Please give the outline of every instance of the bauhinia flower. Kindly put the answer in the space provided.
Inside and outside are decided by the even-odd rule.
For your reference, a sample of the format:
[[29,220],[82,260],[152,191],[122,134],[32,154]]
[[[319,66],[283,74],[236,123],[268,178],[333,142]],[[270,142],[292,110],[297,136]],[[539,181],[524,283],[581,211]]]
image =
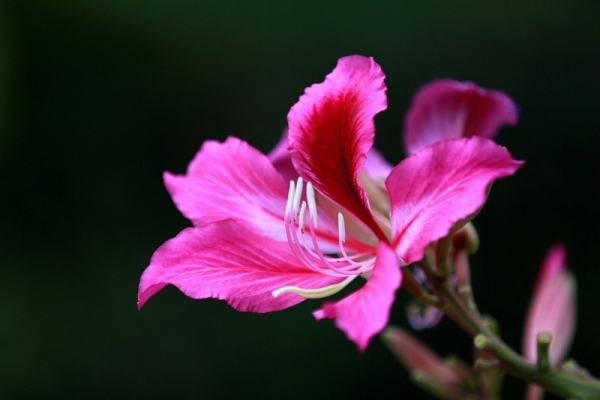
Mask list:
[[[271,159],[241,140],[231,137],[223,143],[211,141],[205,143],[182,176],[165,173],[165,182],[177,208],[195,224],[161,246],[154,254],[140,281],[138,296],[139,307],[164,286],[172,284],[194,299],[220,298],[239,311],[268,312],[285,309],[309,298],[322,298],[334,295],[360,276],[367,280],[363,286],[340,300],[326,303],[314,313],[316,319],[331,318],[362,351],[374,335],[384,328],[402,276],[400,267],[420,260],[427,245],[447,235],[474,215],[484,204],[490,186],[496,179],[512,175],[520,166],[504,148],[485,138],[478,137],[443,140],[425,147],[404,160],[389,172],[373,159],[374,117],[387,106],[383,71],[371,57],[351,56],[342,58],[323,82],[309,87],[288,113],[288,150],[292,165],[287,164],[287,173],[276,169],[286,162],[272,152]],[[384,173],[385,187],[380,187],[376,181]]]
[[[535,362],[537,355],[537,335],[541,332],[548,332],[552,338],[549,350],[549,361],[554,367],[558,367],[567,353],[575,333],[576,319],[576,288],[575,281],[571,273],[566,269],[566,251],[563,245],[557,243],[549,251],[540,269],[527,316],[525,330],[523,338],[523,352],[528,361]],[[531,400],[541,398],[542,390],[537,386],[529,386],[527,399]]]

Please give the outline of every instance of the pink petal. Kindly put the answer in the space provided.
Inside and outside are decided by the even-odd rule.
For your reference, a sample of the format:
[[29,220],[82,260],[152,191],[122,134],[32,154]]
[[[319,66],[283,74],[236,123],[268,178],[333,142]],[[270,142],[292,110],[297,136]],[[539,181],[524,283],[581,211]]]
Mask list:
[[362,170],[372,179],[377,180],[385,180],[393,168],[393,167],[376,148],[371,148],[368,153],[365,163]]
[[393,241],[397,254],[408,264],[421,259],[426,246],[432,242],[446,236],[457,224],[474,215],[484,204],[490,186],[495,179],[512,175],[523,163],[514,160],[506,149],[487,139],[475,137],[468,139],[455,139],[438,142],[403,160],[392,172],[386,182],[392,205],[391,217]]
[[536,290],[545,285],[556,276],[562,273],[566,268],[566,247],[561,243],[556,243],[550,248],[543,261],[539,271],[536,283]]
[[535,361],[537,354],[537,334],[542,331],[548,331],[553,338],[550,348],[550,362],[556,366],[562,361],[568,350],[575,332],[576,320],[576,289],[574,279],[566,268],[566,252],[563,245],[557,244],[551,249],[543,262],[528,313],[523,341],[524,356],[531,361]]
[[336,326],[347,334],[345,335],[358,346],[359,350],[364,351],[372,337],[384,329],[388,321],[396,290],[401,286],[401,273],[395,253],[385,244],[381,244],[378,249],[375,266],[366,284],[360,289],[340,301],[333,303],[327,303],[313,314],[316,319],[335,319]]
[[471,82],[462,82],[451,80],[436,80],[422,87],[414,96],[411,108],[406,116],[404,138],[406,150],[410,153],[414,153],[426,146],[443,139],[478,136],[493,137],[503,125],[515,125],[518,119],[518,113],[515,103],[505,94],[498,91],[484,89]]
[[196,225],[200,225],[224,219],[233,218],[242,225],[254,231],[262,233],[272,238],[285,239],[283,217],[287,201],[288,185],[273,166],[266,156],[246,143],[236,138],[229,138],[223,143],[212,141],[205,142],[195,158],[190,164],[186,175],[181,176],[164,173],[165,184],[179,210]]
[[301,302],[303,298],[292,293],[286,293],[274,299],[272,292],[277,289],[289,285],[312,289],[338,283],[344,279],[330,277],[311,271],[299,263],[291,252],[287,243],[271,240],[246,229],[234,221],[227,220],[194,228],[185,229],[179,235],[163,244],[154,254],[149,265],[141,276],[138,293],[138,308],[142,306],[151,296],[168,284],[174,285],[188,296],[195,299],[214,298],[224,300],[236,310],[262,313],[284,309]]
[[350,56],[339,59],[335,69],[326,78],[324,82],[308,87],[302,97],[291,109],[288,115],[290,153],[296,170],[308,181],[312,182],[316,189],[354,214],[381,237],[384,237],[369,211],[367,198],[358,181],[359,175],[366,159],[366,155],[373,145],[374,135],[374,116],[386,108],[387,102],[385,94],[384,74],[378,64],[371,58],[360,56]]
[[288,150],[289,144],[287,128],[283,133],[277,145],[269,152],[268,157],[273,165],[286,181],[295,180],[298,178],[298,174],[293,164]]

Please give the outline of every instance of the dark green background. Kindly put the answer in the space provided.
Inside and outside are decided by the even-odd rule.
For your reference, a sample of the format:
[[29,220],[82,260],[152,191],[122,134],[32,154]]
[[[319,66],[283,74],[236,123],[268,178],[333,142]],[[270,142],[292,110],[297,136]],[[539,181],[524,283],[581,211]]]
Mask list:
[[[591,1],[485,2],[347,2],[107,1],[2,1],[0,9],[0,397],[113,398],[153,398],[240,399],[422,398],[397,363],[377,339],[362,356],[329,322],[315,323],[309,313],[321,303],[312,301],[283,312],[260,316],[235,312],[219,301],[192,301],[170,287],[159,294],[139,313],[135,307],[137,281],[155,248],[189,224],[178,213],[162,185],[161,174],[166,169],[181,173],[203,140],[234,134],[267,151],[278,140],[288,110],[307,85],[321,80],[341,55],[356,53],[374,56],[387,74],[389,110],[377,117],[377,144],[393,163],[402,158],[401,136],[403,115],[415,89],[435,76],[469,80],[508,92],[520,105],[521,121],[516,128],[503,130],[499,140],[527,164],[515,177],[496,184],[486,207],[476,220],[483,244],[473,261],[476,294],[482,309],[498,317],[507,341],[518,347],[530,289],[541,257],[554,240],[564,240],[570,251],[570,264],[579,279],[579,324],[572,355],[596,373],[600,373],[600,323],[598,318],[600,194],[600,3]],[[447,321],[423,335],[438,351],[470,357],[469,341]],[[521,384],[509,379],[506,398],[521,398]],[[402,301],[393,311],[393,322],[406,325]]]

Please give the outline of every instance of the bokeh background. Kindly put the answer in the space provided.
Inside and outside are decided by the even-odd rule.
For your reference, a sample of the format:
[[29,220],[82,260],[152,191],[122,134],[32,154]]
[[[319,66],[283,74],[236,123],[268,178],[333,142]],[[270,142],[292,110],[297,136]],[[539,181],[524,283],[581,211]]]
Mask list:
[[[530,290],[540,259],[556,239],[567,243],[570,263],[579,280],[579,324],[572,356],[595,373],[600,373],[599,313],[600,256],[600,3],[593,1],[471,2],[261,1],[17,1],[0,1],[0,398],[147,398],[242,399],[427,398],[410,384],[407,375],[378,339],[362,355],[328,322],[315,323],[309,313],[320,304],[313,300],[283,312],[267,315],[241,314],[216,301],[192,301],[173,288],[162,291],[139,313],[135,306],[137,282],[154,249],[188,224],[171,203],[160,178],[164,170],[182,172],[204,139],[237,135],[267,152],[276,142],[286,122],[286,113],[307,85],[321,80],[340,56],[355,53],[375,56],[387,74],[389,109],[377,118],[377,144],[393,163],[403,158],[401,139],[403,115],[416,88],[434,77],[452,77],[507,91],[518,103],[522,114],[518,127],[502,130],[499,140],[527,164],[515,177],[498,183],[476,223],[483,242],[473,261],[476,296],[483,310],[499,319],[506,340],[518,348]],[[422,335],[438,352],[470,358],[470,342],[448,321]],[[505,397],[520,398],[522,384],[508,378]],[[393,309],[393,322],[406,327],[403,300]]]

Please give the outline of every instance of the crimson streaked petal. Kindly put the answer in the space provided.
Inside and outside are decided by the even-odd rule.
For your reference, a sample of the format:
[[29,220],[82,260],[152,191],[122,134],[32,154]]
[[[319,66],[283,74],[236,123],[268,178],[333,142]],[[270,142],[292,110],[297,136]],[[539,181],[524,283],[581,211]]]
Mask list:
[[444,79],[446,80],[436,80],[423,86],[415,95],[411,106],[405,120],[404,142],[407,153],[413,153],[428,145],[444,139],[478,136],[487,137],[493,137],[503,125],[516,125],[518,118],[518,113],[516,105],[507,95],[499,91],[484,89],[471,82],[462,82]]
[[310,86],[291,109],[288,115],[290,154],[295,167],[299,174],[314,184],[316,189],[354,214],[380,236],[384,236],[380,231],[369,210],[367,198],[359,183],[359,176],[368,152],[372,147],[375,133],[373,117],[386,108],[387,102],[385,94],[384,74],[378,64],[371,58],[360,56],[349,56],[340,59],[336,67],[321,83]]
[[234,221],[226,220],[198,227],[186,229],[157,249],[140,280],[138,295],[138,307],[142,307],[149,298],[165,286],[170,284],[175,286],[189,297],[196,299],[214,298],[224,300],[236,310],[262,313],[285,309],[305,299],[290,292],[274,298],[272,292],[284,286],[297,286],[305,288],[318,288],[341,282],[343,278],[333,278],[310,270],[299,263],[291,252],[287,243],[271,240],[246,229]]
[[360,351],[364,351],[373,336],[383,330],[387,324],[394,299],[396,290],[401,286],[401,273],[396,256],[387,244],[382,243],[378,248],[375,265],[367,282],[362,288],[337,302],[324,304],[322,308],[314,312],[315,319],[335,319],[335,325],[344,332],[348,338],[356,344]]
[[394,168],[386,182],[392,205],[391,216],[393,243],[398,255],[408,264],[422,259],[425,247],[430,243],[446,236],[457,224],[474,215],[485,203],[489,187],[496,179],[512,175],[523,163],[514,160],[506,149],[487,139],[476,137],[467,139],[454,139],[438,142],[405,159]]

